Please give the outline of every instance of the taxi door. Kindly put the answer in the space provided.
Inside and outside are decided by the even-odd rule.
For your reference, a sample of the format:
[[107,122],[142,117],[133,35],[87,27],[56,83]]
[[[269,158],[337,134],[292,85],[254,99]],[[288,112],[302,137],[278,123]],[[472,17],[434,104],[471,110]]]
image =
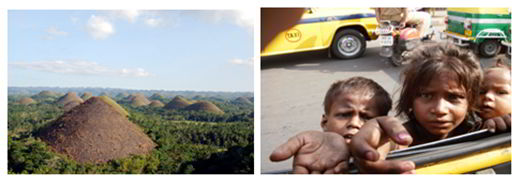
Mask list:
[[307,8],[298,24],[276,35],[274,39],[268,44],[261,54],[261,56],[273,55],[290,53],[327,48],[328,46],[324,44],[323,35],[328,34],[328,33],[321,32],[321,26],[328,24],[327,17],[320,17],[319,10],[314,8]]

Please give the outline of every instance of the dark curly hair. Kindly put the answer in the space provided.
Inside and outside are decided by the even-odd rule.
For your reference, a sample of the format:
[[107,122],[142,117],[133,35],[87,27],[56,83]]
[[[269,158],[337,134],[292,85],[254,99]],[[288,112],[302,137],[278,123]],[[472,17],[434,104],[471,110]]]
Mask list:
[[376,98],[379,103],[378,112],[380,116],[387,115],[392,107],[392,101],[388,92],[376,82],[370,79],[362,77],[354,77],[347,79],[338,81],[332,84],[327,92],[323,102],[325,114],[329,114],[331,106],[333,103],[333,101],[339,94],[347,92],[362,92],[372,96],[372,98]]

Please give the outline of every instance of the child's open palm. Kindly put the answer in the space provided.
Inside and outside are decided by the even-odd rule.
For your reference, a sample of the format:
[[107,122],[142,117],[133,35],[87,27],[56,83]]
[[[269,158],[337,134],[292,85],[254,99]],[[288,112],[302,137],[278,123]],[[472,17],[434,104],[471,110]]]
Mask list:
[[336,133],[315,131],[305,131],[291,138],[285,143],[276,148],[270,156],[270,160],[275,161],[282,161],[294,156],[293,165],[293,172],[296,174],[331,174],[342,173],[347,170],[349,154],[348,148],[343,137]]

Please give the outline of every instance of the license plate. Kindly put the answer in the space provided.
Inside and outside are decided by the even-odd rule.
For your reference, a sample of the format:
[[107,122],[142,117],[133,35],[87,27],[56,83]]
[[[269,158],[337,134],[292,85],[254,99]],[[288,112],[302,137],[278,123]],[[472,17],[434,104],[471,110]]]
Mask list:
[[380,45],[383,46],[392,46],[393,44],[393,37],[391,36],[381,36],[379,37],[380,43]]
[[392,30],[392,28],[390,27],[378,27],[380,28],[376,28],[376,34],[382,35],[383,34],[391,34]]

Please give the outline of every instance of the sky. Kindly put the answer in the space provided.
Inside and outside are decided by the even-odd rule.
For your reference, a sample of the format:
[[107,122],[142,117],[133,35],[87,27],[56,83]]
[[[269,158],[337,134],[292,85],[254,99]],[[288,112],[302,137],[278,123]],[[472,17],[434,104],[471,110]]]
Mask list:
[[162,10],[154,11],[132,10],[101,10],[97,11],[79,10],[8,10],[8,86],[13,87],[37,86],[56,87],[101,87],[135,89],[182,90],[207,91],[253,91],[253,16],[249,10]]

